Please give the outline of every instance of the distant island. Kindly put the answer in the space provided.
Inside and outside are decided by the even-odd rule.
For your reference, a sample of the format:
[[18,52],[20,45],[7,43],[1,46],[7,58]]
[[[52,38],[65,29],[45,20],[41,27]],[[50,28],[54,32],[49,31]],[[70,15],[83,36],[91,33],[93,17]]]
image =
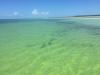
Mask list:
[[77,15],[75,16],[71,16],[74,17],[100,17],[100,15]]
[[69,16],[57,17],[47,17],[50,19],[63,19],[66,18],[64,19],[69,18],[100,18],[100,15],[76,15],[74,16]]

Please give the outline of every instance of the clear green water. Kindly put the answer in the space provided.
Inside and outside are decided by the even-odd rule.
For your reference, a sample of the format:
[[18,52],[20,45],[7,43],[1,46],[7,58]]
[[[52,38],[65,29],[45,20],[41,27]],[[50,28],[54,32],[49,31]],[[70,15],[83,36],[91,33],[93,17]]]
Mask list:
[[38,20],[0,20],[0,75],[100,75],[100,28],[98,25],[100,24],[96,25],[95,21],[92,26],[92,23],[91,25],[87,23],[88,22],[93,22],[93,20],[88,20],[90,21],[85,22],[81,20],[81,23],[79,20],[75,21],[69,19],[65,20],[61,20],[51,19],[45,20],[39,19],[41,20],[36,19]]

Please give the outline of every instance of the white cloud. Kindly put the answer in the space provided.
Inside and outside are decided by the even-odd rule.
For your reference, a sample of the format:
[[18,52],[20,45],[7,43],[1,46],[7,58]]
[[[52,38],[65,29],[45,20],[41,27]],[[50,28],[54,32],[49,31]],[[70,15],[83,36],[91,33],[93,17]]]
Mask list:
[[14,12],[13,15],[16,16],[20,14],[18,12]]
[[39,15],[39,13],[37,9],[35,9],[32,11],[32,15]]
[[47,11],[38,11],[38,9],[33,9],[32,14],[32,15],[37,16],[45,16],[49,14],[49,12]]

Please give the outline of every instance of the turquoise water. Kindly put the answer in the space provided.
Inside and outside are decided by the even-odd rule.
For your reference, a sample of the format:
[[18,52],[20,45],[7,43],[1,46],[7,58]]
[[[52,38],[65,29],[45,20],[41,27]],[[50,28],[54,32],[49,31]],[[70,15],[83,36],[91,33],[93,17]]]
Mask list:
[[18,20],[12,19],[14,20],[0,20],[0,75],[100,75],[100,23],[95,20],[91,19],[84,21],[86,20],[80,19],[77,20],[73,19],[38,19]]

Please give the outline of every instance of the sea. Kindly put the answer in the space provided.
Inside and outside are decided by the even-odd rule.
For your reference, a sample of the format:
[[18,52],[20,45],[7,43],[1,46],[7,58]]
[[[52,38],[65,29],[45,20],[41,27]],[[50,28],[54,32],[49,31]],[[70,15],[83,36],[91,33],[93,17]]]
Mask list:
[[73,18],[59,19],[50,18],[46,19],[0,19],[0,75],[100,75],[100,19],[77,19]]

